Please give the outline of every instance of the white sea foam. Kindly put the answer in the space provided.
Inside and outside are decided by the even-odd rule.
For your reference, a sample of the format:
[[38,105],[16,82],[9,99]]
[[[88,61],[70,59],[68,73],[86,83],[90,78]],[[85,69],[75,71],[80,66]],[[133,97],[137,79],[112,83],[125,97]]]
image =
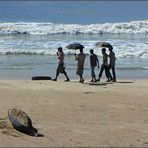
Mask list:
[[57,24],[44,22],[42,23],[38,23],[34,22],[30,23],[21,22],[17,23],[0,23],[0,33],[1,35],[16,34],[21,34],[38,35],[42,35],[61,34],[104,34],[108,33],[121,34],[126,33],[135,34],[142,33],[147,34],[148,32],[148,20],[143,20],[145,21],[135,21],[120,23],[113,23],[95,24],[86,25],[76,24]]
[[[94,49],[94,50],[97,55],[102,56],[101,52],[101,48],[97,48],[94,44],[100,40],[108,42],[112,44],[117,58],[129,58],[127,57],[134,58],[148,58],[148,34],[147,36],[148,30],[148,20],[143,21],[136,21],[124,23],[117,23],[95,24],[86,25],[70,24],[64,24],[42,23],[4,23],[0,23],[0,54],[26,54],[30,55],[37,54],[52,55],[56,55],[57,47],[61,46],[64,50],[65,54],[69,55],[73,54],[77,51],[67,49],[66,46],[70,43],[75,42],[79,42],[84,45],[84,52],[88,54],[90,49]],[[27,35],[15,35],[17,34],[29,34]],[[77,35],[77,33],[82,33],[82,35]],[[113,33],[107,35],[104,33]],[[98,34],[103,32],[103,35]],[[49,34],[56,34],[52,35]]]
[[[0,54],[24,54],[33,55],[37,54],[48,55],[56,55],[58,45],[62,46],[65,54],[70,55],[75,54],[73,53],[77,53],[80,51],[71,50],[66,48],[67,43],[63,43],[59,44],[55,43],[55,46],[53,43],[53,46],[49,45],[50,43],[45,46],[44,48],[39,46],[40,47],[32,47],[28,45],[27,46],[26,48],[21,48],[20,50],[19,46],[15,48],[14,46],[13,48],[10,46],[0,46]],[[130,43],[130,44],[125,42],[124,44],[120,44],[120,42],[118,41],[111,41],[114,43],[112,44],[114,47],[114,52],[116,53],[116,57],[119,58],[144,58],[144,59],[148,58],[148,51],[147,44],[141,43]],[[92,49],[94,49],[94,51],[97,55],[101,57],[102,56],[101,49],[102,48],[98,48],[94,46],[95,42],[94,41],[90,41],[89,43],[88,41],[86,45],[85,42],[82,42],[83,45],[85,45],[84,52],[87,54],[89,54],[89,50]],[[132,45],[134,46],[131,46]]]

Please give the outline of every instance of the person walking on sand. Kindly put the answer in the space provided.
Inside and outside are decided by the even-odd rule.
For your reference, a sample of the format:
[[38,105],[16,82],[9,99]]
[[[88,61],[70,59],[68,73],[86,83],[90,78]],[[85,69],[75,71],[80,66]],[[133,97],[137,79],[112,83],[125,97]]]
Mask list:
[[90,82],[97,82],[95,72],[95,68],[97,65],[99,69],[99,61],[96,54],[95,55],[93,49],[91,49],[90,52],[90,62],[91,72],[91,76],[92,78]]
[[110,51],[109,55],[109,59],[110,61],[109,66],[109,70],[112,70],[112,76],[113,74],[112,81],[115,82],[116,82],[116,78],[115,67],[115,63],[116,59],[115,54],[112,49],[113,48],[109,48],[109,53]]
[[105,70],[105,73],[107,78],[107,82],[110,82],[111,78],[112,78],[109,70],[108,60],[108,56],[106,52],[106,48],[102,48],[102,51],[103,59],[100,71],[99,75],[99,79],[98,77],[97,81],[100,81],[100,79],[102,76],[103,71]]
[[84,64],[86,55],[83,53],[83,49],[82,48],[79,50],[80,52],[77,56],[75,53],[75,58],[78,62],[77,65],[77,69],[76,74],[79,75],[80,79],[79,82],[82,83],[84,82],[83,76]]
[[58,67],[56,71],[56,76],[53,80],[52,78],[53,81],[57,81],[57,79],[59,75],[59,73],[60,73],[64,74],[67,79],[66,78],[65,82],[71,81],[70,80],[65,70],[64,61],[64,53],[62,49],[62,47],[60,47],[58,48],[57,57],[59,61]]

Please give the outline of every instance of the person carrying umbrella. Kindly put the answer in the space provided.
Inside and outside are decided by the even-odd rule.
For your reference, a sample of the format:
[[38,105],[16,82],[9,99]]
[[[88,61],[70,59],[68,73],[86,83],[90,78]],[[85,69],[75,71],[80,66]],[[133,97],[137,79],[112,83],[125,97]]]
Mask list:
[[107,82],[111,82],[109,81],[113,78],[112,77],[109,70],[108,60],[108,56],[106,52],[106,48],[102,48],[103,61],[101,67],[99,75],[99,79],[98,77],[97,81],[100,81],[100,79],[102,76],[103,71],[105,70],[105,73],[108,80],[107,81]]
[[79,75],[80,78],[79,82],[82,83],[84,82],[83,76],[84,64],[86,55],[83,53],[83,48],[80,48],[79,50],[80,52],[77,56],[75,53],[75,58],[78,62],[77,65],[77,69],[76,74]]
[[99,67],[99,61],[96,54],[95,55],[93,49],[91,49],[90,52],[90,62],[91,72],[91,76],[92,78],[90,82],[97,82],[95,72],[95,68],[98,64],[98,69]]
[[59,75],[59,73],[63,73],[67,79],[66,78],[65,82],[70,81],[70,80],[65,70],[64,61],[64,53],[62,49],[62,47],[60,47],[58,48],[57,57],[59,61],[58,67],[56,71],[56,76],[53,80],[52,78],[53,81],[57,81],[57,79]]
[[111,68],[113,77],[112,80],[114,82],[116,82],[116,78],[115,67],[115,63],[116,59],[115,54],[113,51],[113,48],[109,48],[110,53],[109,54],[110,63],[109,64],[109,71]]

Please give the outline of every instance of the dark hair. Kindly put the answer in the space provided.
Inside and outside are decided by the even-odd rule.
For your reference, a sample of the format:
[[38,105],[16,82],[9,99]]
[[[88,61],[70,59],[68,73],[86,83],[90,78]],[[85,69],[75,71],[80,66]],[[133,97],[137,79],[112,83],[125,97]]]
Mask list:
[[90,51],[90,53],[93,53],[94,52],[92,48]]
[[58,50],[61,51],[62,51],[62,47],[59,47]]
[[83,52],[83,48],[80,48],[80,52]]
[[112,51],[113,49],[114,48],[109,48],[109,51]]
[[106,48],[102,48],[102,51],[105,52],[106,52]]

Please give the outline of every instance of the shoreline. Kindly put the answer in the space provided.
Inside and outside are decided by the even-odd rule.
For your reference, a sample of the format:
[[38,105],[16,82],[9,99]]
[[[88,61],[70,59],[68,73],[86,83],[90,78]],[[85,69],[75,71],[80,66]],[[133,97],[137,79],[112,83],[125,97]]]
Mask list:
[[138,80],[140,79],[127,79],[125,80],[121,79],[116,83],[106,83],[102,82],[96,85],[91,85],[87,80],[85,84],[78,83],[75,79],[71,82],[64,82],[60,80],[56,82],[50,81],[15,80],[0,80],[0,118],[7,117],[7,113],[8,109],[19,108],[26,112],[32,120],[34,127],[38,129],[39,133],[43,135],[42,137],[33,137],[20,133],[13,129],[8,119],[6,121],[11,128],[0,129],[0,146],[5,147],[9,146],[14,147],[76,147],[128,147],[132,146],[135,147],[148,147],[148,136],[146,131],[148,130],[148,115],[147,117],[148,103],[147,97],[148,95],[148,79]]
[[[30,56],[24,55],[17,55],[11,56],[13,55],[8,56],[4,55],[2,56],[1,54],[0,63],[0,79],[23,79],[28,80],[32,78],[34,76],[48,76],[53,77],[55,76],[58,63],[57,58],[56,56],[40,55],[34,55]],[[145,59],[141,59],[127,58],[123,59],[121,58],[117,59],[116,67],[116,71],[117,79],[139,79],[148,78],[147,60]],[[71,79],[77,79],[78,77],[76,73],[77,62],[75,61],[73,56],[71,57],[65,57],[66,71],[70,78]],[[89,63],[89,57],[87,57],[85,62],[84,69],[84,79],[90,79],[91,77],[90,75],[91,71]],[[98,76],[100,69],[95,68],[96,74],[96,76]],[[64,75],[60,75],[59,77],[60,79],[64,79]],[[102,61],[100,58],[100,65]],[[101,78],[105,78],[103,72],[103,77]]]

